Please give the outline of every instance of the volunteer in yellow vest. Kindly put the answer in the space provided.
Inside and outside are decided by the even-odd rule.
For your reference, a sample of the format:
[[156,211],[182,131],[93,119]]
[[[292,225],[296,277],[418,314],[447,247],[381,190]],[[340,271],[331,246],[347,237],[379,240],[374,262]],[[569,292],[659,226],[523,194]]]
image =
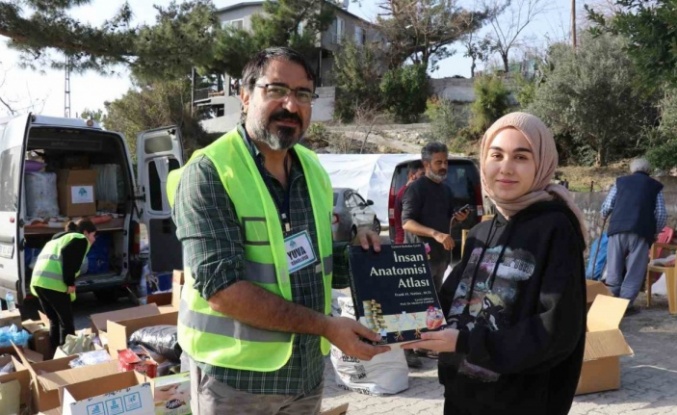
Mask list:
[[96,237],[96,227],[90,220],[81,220],[76,224],[70,221],[66,226],[65,231],[54,236],[42,249],[35,264],[31,279],[31,292],[38,297],[41,306],[50,321],[50,341],[53,351],[65,341],[66,335],[75,333],[73,313],[71,303],[75,298],[75,279],[79,274],[85,257]]
[[[333,273],[337,261],[333,261],[331,225],[333,194],[329,179],[314,153],[297,144],[310,123],[315,86],[315,74],[302,56],[289,48],[270,48],[256,54],[244,67],[240,95],[243,106],[243,123],[192,157],[182,172],[170,175],[168,190],[178,237],[182,242],[186,283],[182,292],[178,328],[179,342],[190,363],[192,412],[196,414],[315,414],[319,412],[322,397],[324,360],[330,342],[347,354],[366,361],[390,348],[361,342],[360,337],[375,341],[380,337],[352,319],[330,317],[331,289],[339,275]],[[380,249],[378,234],[361,229],[356,240],[365,248]]]

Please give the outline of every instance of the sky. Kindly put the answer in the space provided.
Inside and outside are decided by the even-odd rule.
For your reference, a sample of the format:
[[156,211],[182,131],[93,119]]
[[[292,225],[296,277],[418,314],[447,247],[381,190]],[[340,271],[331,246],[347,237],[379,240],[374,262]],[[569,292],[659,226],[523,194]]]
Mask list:
[[[0,96],[16,110],[54,116],[64,116],[64,93],[65,75],[63,71],[56,71],[48,68],[42,71],[19,68],[18,53],[8,48],[6,38],[0,36]],[[128,72],[120,67],[119,74],[111,76],[102,76],[92,72],[81,74],[71,74],[71,116],[75,116],[85,109],[95,110],[104,108],[104,102],[120,98],[131,86]],[[549,3],[548,11],[536,18],[524,31],[524,39],[533,44],[541,46],[550,41],[564,40],[568,37],[570,22],[570,0],[544,0]],[[123,2],[119,0],[92,0],[91,4],[73,9],[72,15],[82,21],[97,24],[109,17],[113,16]],[[430,74],[434,79],[456,75],[470,77],[470,59],[463,57],[463,51],[460,45],[451,45],[457,51],[455,55],[440,62],[438,70]],[[131,1],[135,22],[152,24],[156,14],[152,4],[168,5],[171,0]],[[361,4],[350,2],[348,10],[368,20],[373,20],[379,11],[376,0],[361,0]],[[217,8],[242,2],[242,0],[212,0]],[[472,7],[473,0],[461,0],[461,4]],[[0,106],[0,116],[7,114],[6,108]],[[576,6],[582,16],[582,0]],[[489,30],[488,26],[481,31],[480,35]],[[478,70],[483,67],[479,63]]]

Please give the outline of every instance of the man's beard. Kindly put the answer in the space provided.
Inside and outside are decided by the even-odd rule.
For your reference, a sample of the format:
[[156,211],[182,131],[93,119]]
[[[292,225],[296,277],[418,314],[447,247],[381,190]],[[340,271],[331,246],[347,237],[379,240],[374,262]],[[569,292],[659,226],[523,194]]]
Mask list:
[[264,124],[260,119],[254,122],[252,134],[254,140],[264,142],[274,151],[286,150],[290,148],[298,142],[303,134],[303,129],[299,133],[296,137],[296,127],[277,126],[277,131],[272,133],[270,125],[274,120],[293,120],[298,122],[298,128],[301,129],[303,124],[298,114],[292,113],[285,110],[276,112],[270,116],[267,123]]
[[447,176],[447,171],[443,171],[445,172],[442,174],[436,174],[431,170],[427,173],[427,177],[434,181],[439,182],[441,182],[445,180]]

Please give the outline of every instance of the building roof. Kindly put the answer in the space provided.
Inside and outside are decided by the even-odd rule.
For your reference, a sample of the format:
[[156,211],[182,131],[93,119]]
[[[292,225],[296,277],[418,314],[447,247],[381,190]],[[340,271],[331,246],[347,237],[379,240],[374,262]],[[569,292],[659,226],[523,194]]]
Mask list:
[[[238,3],[215,10],[217,14],[221,14],[240,9],[245,7],[256,6],[262,6],[265,1],[246,1]],[[356,15],[341,7],[334,2],[330,1],[325,2],[335,7],[341,12],[352,17],[368,24],[373,25],[372,23]]]

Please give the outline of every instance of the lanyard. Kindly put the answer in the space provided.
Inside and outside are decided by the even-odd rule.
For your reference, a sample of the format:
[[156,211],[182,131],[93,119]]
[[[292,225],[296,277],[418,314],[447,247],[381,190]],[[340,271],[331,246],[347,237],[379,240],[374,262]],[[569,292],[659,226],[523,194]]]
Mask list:
[[[289,180],[289,174],[291,167],[289,163],[290,159],[289,153],[287,153],[284,162],[284,168],[287,185],[282,201],[279,200],[275,192],[271,190],[273,185],[259,157],[254,154],[253,158],[264,182],[277,208],[282,226],[284,234],[291,232],[290,204],[291,184]],[[249,137],[247,137],[247,141],[253,149],[255,149],[254,145]]]

